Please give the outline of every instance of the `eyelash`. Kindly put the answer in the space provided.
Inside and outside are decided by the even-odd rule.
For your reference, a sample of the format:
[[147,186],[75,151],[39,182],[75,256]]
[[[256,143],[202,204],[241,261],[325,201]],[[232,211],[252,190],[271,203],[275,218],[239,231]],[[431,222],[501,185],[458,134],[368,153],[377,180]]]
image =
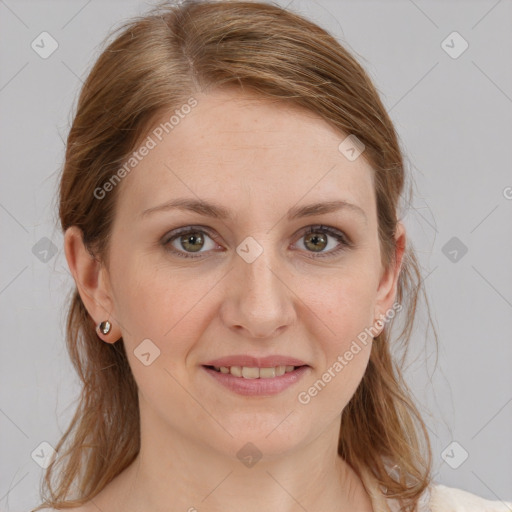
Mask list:
[[[307,228],[307,230],[302,233],[299,239],[309,234],[315,233],[323,233],[331,236],[341,243],[339,247],[326,253],[320,253],[316,254],[312,252],[313,258],[321,258],[334,256],[346,248],[350,248],[354,246],[345,234],[337,229],[322,225],[315,225]],[[207,234],[211,239],[215,240],[209,229],[199,226],[188,226],[174,231],[165,236],[161,244],[170,252],[177,255],[179,257],[196,259],[204,257],[202,256],[194,256],[189,253],[180,251],[171,246],[170,243],[181,236],[198,232]],[[197,253],[201,254],[205,253]]]

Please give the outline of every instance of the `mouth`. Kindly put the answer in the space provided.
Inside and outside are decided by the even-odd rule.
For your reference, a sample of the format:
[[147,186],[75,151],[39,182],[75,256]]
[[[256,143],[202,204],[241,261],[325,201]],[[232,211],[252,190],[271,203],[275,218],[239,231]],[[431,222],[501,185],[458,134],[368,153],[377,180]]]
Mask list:
[[309,365],[302,365],[298,366],[290,365],[281,365],[274,367],[218,366],[210,365],[201,365],[206,374],[210,376],[216,384],[238,395],[257,397],[269,397],[280,393],[293,386],[300,381],[311,368]]
[[247,379],[269,379],[278,377],[295,371],[300,368],[306,367],[307,365],[294,366],[292,365],[281,365],[273,367],[260,367],[232,366],[222,366],[202,365],[206,368],[221,374],[230,374],[236,377]]

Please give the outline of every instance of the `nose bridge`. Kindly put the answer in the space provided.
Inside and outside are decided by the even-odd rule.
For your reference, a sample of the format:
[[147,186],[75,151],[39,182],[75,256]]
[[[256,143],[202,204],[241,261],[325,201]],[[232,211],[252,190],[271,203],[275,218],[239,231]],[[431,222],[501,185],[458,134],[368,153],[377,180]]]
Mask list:
[[274,302],[276,295],[280,294],[280,283],[277,279],[274,273],[279,271],[280,267],[275,249],[271,247],[273,237],[267,236],[264,240],[261,236],[258,241],[251,237],[249,237],[238,246],[237,251],[239,257],[237,264],[237,275],[240,276],[241,283],[245,284],[245,292],[243,295],[249,299],[258,302],[263,302],[259,306],[264,305],[269,302]]
[[230,289],[229,314],[224,320],[233,326],[243,327],[254,337],[265,337],[270,336],[277,330],[291,321],[293,316],[293,302],[290,296],[290,292],[279,275],[283,273],[284,266],[279,258],[278,250],[272,247],[273,241],[271,235],[257,239],[248,236],[237,248],[237,256],[234,261],[235,268],[231,276]]

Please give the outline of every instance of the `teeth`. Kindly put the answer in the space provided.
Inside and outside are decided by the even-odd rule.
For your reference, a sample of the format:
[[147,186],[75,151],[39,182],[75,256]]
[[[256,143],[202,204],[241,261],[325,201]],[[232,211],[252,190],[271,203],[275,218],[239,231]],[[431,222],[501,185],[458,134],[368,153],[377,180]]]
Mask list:
[[261,368],[259,371],[259,377],[262,378],[272,378],[276,376],[276,368]]
[[230,368],[230,373],[235,376],[238,377],[242,377],[242,367],[236,366],[234,366]]
[[215,370],[225,374],[230,373],[237,377],[242,377],[248,379],[267,378],[271,378],[283,375],[294,370],[296,366],[290,365],[279,365],[281,366],[267,368],[247,367],[234,366],[228,367],[214,367]]

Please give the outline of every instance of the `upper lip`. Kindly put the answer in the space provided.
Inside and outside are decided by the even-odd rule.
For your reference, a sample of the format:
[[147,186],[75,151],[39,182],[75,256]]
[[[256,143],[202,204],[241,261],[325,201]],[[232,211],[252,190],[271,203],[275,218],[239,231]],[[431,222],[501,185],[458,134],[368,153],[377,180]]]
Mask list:
[[296,366],[301,366],[306,365],[306,363],[296,358],[282,355],[271,355],[263,357],[255,357],[247,355],[233,355],[216,359],[203,364],[206,366],[227,367],[236,366],[255,367],[259,368],[283,366],[291,365]]

